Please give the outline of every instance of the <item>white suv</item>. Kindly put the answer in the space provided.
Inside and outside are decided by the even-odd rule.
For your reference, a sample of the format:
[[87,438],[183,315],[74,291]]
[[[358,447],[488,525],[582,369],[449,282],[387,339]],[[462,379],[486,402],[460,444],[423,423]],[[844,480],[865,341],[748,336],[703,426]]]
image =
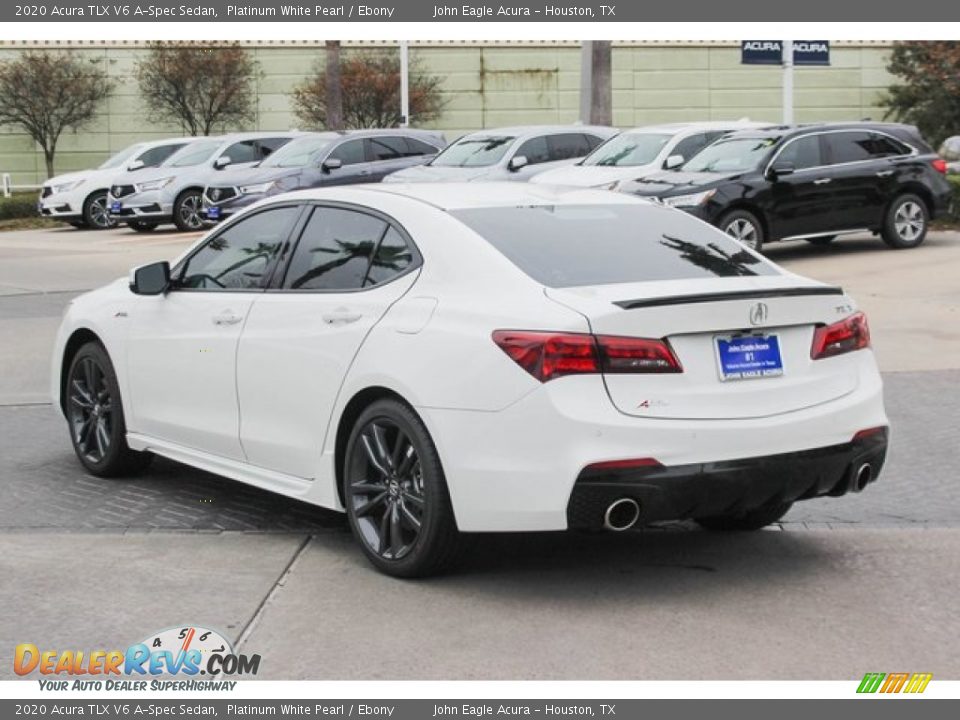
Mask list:
[[740,120],[680,123],[640,127],[625,131],[602,145],[578,163],[536,174],[530,181],[534,183],[598,188],[616,190],[622,182],[628,182],[662,170],[678,167],[702,149],[729,132],[767,126],[771,124]]
[[107,211],[106,198],[110,183],[119,170],[124,169],[131,173],[158,166],[186,145],[193,142],[196,138],[167,138],[167,139],[136,143],[115,154],[95,169],[60,175],[48,180],[42,185],[38,205],[39,215],[66,222],[77,228],[106,229],[116,224]]
[[173,155],[159,167],[147,173],[140,174],[126,173],[113,179],[107,199],[107,209],[114,220],[129,225],[132,229],[143,232],[153,231],[158,225],[172,222],[182,231],[202,230],[204,221],[200,213],[203,188],[225,167],[249,167],[258,163],[274,151],[302,133],[290,131],[286,132],[239,133],[201,139]]

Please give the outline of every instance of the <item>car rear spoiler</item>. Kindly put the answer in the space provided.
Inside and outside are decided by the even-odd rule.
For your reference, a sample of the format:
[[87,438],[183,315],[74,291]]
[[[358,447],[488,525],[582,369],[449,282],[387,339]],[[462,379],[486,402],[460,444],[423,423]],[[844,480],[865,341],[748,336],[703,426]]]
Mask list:
[[813,286],[811,287],[795,287],[694,294],[615,301],[614,304],[624,309],[634,309],[663,306],[728,301],[733,300],[832,295],[844,295],[842,287],[830,286]]

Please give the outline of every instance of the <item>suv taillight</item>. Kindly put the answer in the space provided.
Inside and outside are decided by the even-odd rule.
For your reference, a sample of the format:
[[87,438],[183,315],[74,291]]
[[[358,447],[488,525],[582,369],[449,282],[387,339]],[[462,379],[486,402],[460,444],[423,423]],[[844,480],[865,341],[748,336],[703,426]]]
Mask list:
[[830,357],[865,348],[870,347],[870,334],[866,316],[862,312],[858,312],[853,315],[841,321],[825,326],[817,327],[815,331],[811,351],[811,358],[815,360]]
[[938,172],[946,175],[948,170],[947,163],[943,158],[937,158],[931,161],[932,167]]
[[535,378],[543,382],[567,375],[607,373],[681,373],[682,367],[666,340],[568,333],[499,330],[492,334],[495,343],[512,359]]

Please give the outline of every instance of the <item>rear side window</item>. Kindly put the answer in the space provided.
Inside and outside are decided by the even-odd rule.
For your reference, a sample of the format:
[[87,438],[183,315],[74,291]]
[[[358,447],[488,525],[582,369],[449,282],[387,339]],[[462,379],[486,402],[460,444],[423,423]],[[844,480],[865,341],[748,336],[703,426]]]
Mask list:
[[839,163],[861,161],[910,154],[910,149],[906,145],[885,135],[863,131],[833,133],[826,135],[828,145],[830,149],[831,162],[835,164]]
[[407,137],[406,141],[409,147],[409,155],[414,156],[436,154],[439,150],[438,148],[431,145],[418,139]]
[[366,278],[364,282],[364,288],[386,282],[407,270],[414,263],[414,256],[402,235],[395,228],[390,227],[382,239],[375,253]]
[[724,234],[681,212],[644,204],[610,204],[481,208],[452,211],[453,215],[484,238],[531,278],[548,287],[570,287],[651,281],[778,274],[775,268]]
[[549,136],[547,139],[551,161],[558,161],[583,157],[590,152],[590,147],[586,140],[585,136],[579,133],[569,133]]
[[363,213],[337,208],[316,208],[305,227],[291,261],[283,286],[290,289],[311,290],[347,290],[361,288],[364,283],[371,257],[387,226],[383,220]]

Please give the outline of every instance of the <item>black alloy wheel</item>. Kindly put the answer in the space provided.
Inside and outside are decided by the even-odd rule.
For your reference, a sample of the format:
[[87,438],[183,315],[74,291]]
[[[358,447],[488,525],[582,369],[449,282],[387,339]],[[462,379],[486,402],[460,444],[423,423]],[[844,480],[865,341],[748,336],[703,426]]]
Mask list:
[[87,198],[83,206],[83,220],[87,228],[98,230],[110,229],[116,227],[116,220],[109,214],[107,206],[107,194],[104,190],[103,192],[94,193]]
[[174,206],[174,223],[178,229],[185,232],[201,230],[204,226],[204,220],[200,213],[202,204],[201,191],[191,190],[183,193],[176,200]]
[[348,440],[345,459],[344,497],[351,528],[367,557],[380,570],[397,577],[418,577],[439,572],[453,563],[459,547],[459,537],[437,452],[421,420],[409,407],[395,400],[382,400],[374,403],[360,415]]

